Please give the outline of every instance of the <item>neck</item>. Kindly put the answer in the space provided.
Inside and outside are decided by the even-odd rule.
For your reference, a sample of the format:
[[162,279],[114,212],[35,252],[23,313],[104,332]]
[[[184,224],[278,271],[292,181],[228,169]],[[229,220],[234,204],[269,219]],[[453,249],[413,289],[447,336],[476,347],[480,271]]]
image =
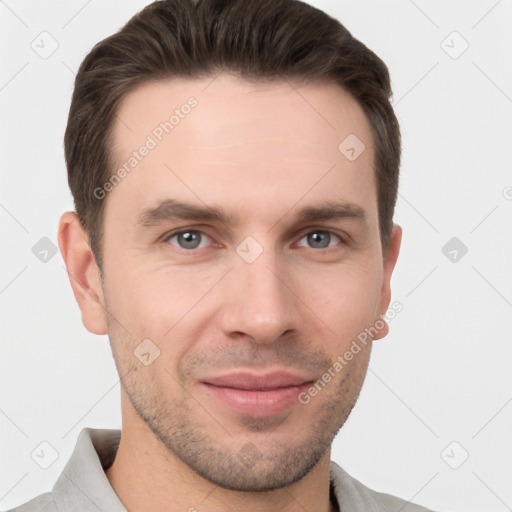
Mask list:
[[307,509],[322,512],[330,512],[334,511],[329,498],[330,474],[330,450],[329,448],[312,470],[299,481],[287,487],[271,491],[253,492],[242,492],[225,489],[203,478],[169,451],[138,416],[131,417],[129,422],[124,421],[120,443],[114,463],[106,470],[106,475],[112,487],[127,510],[136,510],[140,512],[174,512],[193,511],[226,512],[244,510],[244,512],[302,512]]

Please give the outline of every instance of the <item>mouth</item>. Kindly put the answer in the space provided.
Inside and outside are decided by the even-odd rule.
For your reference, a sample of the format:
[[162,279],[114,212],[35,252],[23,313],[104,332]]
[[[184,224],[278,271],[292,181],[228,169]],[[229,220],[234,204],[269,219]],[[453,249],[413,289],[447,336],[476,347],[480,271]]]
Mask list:
[[199,382],[205,392],[217,402],[238,414],[253,417],[271,417],[283,412],[299,404],[298,396],[312,385],[313,379],[308,376],[303,376],[287,371],[276,371],[264,373],[246,372],[239,371],[223,375],[208,377]]

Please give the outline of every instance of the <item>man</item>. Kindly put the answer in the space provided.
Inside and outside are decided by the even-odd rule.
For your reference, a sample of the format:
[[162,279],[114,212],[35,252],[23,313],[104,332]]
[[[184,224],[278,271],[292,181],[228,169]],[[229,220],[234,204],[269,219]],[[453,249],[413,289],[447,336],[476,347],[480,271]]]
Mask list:
[[74,453],[52,491],[14,510],[179,511],[427,511],[422,507],[366,488],[330,459],[330,445],[355,404],[367,371],[372,342],[387,335],[386,314],[391,302],[390,279],[400,250],[401,228],[393,224],[400,160],[400,132],[389,99],[391,92],[388,70],[382,61],[335,20],[309,5],[293,0],[166,0],[151,4],[129,21],[122,30],[94,46],[77,73],[65,138],[65,154],[76,211],[63,213],[59,225],[59,244],[85,327],[94,334],[108,334],[121,383],[122,430],[83,429]]

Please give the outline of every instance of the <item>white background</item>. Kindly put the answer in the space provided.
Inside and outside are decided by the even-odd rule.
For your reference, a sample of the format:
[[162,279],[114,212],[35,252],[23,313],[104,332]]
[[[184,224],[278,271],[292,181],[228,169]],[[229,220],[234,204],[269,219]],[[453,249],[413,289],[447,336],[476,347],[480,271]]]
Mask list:
[[[512,511],[512,376],[511,367],[512,297],[512,1],[310,0],[312,4],[334,16],[387,63],[392,76],[395,108],[402,128],[404,149],[400,192],[395,221],[404,228],[403,244],[393,283],[393,299],[403,303],[403,310],[390,324],[390,336],[375,343],[369,373],[358,404],[334,443],[332,458],[369,487],[415,501],[436,510],[474,512]],[[2,54],[0,89],[2,141],[0,215],[2,229],[0,295],[2,317],[0,367],[0,509],[6,510],[50,489],[68,460],[82,427],[121,428],[119,383],[107,337],[90,334],[83,326],[60,253],[43,264],[31,249],[44,236],[57,245],[57,225],[60,213],[74,208],[68,187],[62,145],[74,77],[81,60],[96,42],[118,30],[146,1],[27,1],[1,0],[0,5],[0,31]],[[41,469],[30,456],[43,440],[51,444],[60,455],[48,469]],[[51,56],[43,60],[30,46],[46,30],[60,45]],[[453,236],[467,245],[468,253],[454,263],[441,250]],[[470,456],[457,470],[448,466],[460,463],[465,452]],[[456,58],[466,40],[469,48]]]

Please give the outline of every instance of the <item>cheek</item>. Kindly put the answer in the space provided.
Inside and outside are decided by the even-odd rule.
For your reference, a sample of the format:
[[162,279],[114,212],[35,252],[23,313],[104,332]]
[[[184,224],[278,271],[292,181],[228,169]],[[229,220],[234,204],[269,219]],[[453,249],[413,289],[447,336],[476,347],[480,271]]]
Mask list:
[[[143,327],[147,324],[157,327],[160,322],[165,322],[168,328],[190,309],[191,303],[200,291],[201,279],[195,277],[194,272],[177,267],[166,269],[148,268],[143,264],[140,268],[135,260],[133,263],[127,262],[119,262],[115,267],[108,270],[108,291],[118,314],[124,318],[129,324]],[[154,323],[158,320],[158,324]]]
[[[230,267],[222,265],[178,265],[162,267],[137,266],[137,261],[119,261],[106,270],[108,295],[113,315],[119,323],[137,339],[149,338],[160,348],[166,360],[175,359],[191,348],[190,343],[201,338],[201,329],[216,328],[210,324],[226,298],[226,305],[232,302],[232,277],[222,278]],[[323,338],[324,350],[338,352],[362,331],[374,323],[379,302],[382,273],[378,263],[370,258],[360,258],[357,262],[337,264],[306,266],[290,266],[283,278],[298,297],[295,303],[303,318],[303,323],[296,328],[308,338],[313,339]],[[328,350],[326,336],[331,340],[332,348]]]
[[109,275],[109,301],[114,304],[113,313],[117,320],[138,340],[150,339],[161,352],[161,362],[165,361],[166,367],[172,367],[195,342],[201,338],[201,329],[209,319],[214,307],[208,293],[219,281],[225,270],[194,266],[168,266],[164,268],[150,268],[130,269],[120,264]]
[[310,308],[321,319],[338,335],[352,334],[356,331],[364,329],[375,322],[380,300],[380,293],[382,281],[382,271],[378,264],[369,263],[365,265],[341,265],[337,267],[332,266],[324,271],[308,275],[301,279],[304,301]]

